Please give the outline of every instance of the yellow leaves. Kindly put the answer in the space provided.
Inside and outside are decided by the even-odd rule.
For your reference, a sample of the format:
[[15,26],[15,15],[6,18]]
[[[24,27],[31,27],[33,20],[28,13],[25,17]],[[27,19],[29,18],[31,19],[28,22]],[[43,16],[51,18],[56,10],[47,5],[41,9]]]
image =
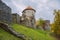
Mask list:
[[54,24],[52,24],[52,32],[55,32],[60,35],[60,11],[58,10],[59,11],[54,11],[55,15],[55,19],[54,17],[55,21],[54,19]]

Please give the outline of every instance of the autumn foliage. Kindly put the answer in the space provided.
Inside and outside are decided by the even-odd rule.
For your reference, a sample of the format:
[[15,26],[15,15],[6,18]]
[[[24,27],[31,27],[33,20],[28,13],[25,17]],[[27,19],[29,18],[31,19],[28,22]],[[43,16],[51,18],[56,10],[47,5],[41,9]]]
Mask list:
[[60,35],[60,10],[54,10],[54,23],[52,24],[52,28],[55,34]]

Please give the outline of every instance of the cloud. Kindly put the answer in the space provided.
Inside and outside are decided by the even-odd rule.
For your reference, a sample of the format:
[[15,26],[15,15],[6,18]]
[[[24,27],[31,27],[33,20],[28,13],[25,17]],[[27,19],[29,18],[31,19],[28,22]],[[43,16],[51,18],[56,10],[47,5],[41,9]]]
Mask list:
[[36,0],[30,0],[31,2],[40,3],[46,3],[50,0],[40,0],[34,1]]
[[16,7],[20,14],[21,16],[22,12],[26,6],[22,4],[19,4],[13,0],[11,0],[12,2]]

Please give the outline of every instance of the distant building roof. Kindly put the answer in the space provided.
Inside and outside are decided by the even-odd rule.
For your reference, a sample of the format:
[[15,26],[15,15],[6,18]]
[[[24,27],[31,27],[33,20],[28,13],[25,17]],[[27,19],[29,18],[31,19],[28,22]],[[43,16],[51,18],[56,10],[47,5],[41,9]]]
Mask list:
[[27,7],[27,8],[22,11],[24,12],[26,10],[34,10],[35,12],[37,11],[30,6]]

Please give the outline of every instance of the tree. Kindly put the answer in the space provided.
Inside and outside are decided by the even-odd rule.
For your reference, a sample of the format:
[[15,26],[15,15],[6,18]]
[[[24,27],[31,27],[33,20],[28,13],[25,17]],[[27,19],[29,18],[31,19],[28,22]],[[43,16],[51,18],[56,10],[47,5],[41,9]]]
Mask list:
[[44,21],[41,17],[39,20],[39,25],[42,26],[44,22]]
[[37,26],[42,26],[44,22],[45,21],[41,18],[36,22],[37,24]]
[[54,16],[55,14],[54,21],[54,33],[60,35],[60,10],[56,11],[55,9],[54,12]]

